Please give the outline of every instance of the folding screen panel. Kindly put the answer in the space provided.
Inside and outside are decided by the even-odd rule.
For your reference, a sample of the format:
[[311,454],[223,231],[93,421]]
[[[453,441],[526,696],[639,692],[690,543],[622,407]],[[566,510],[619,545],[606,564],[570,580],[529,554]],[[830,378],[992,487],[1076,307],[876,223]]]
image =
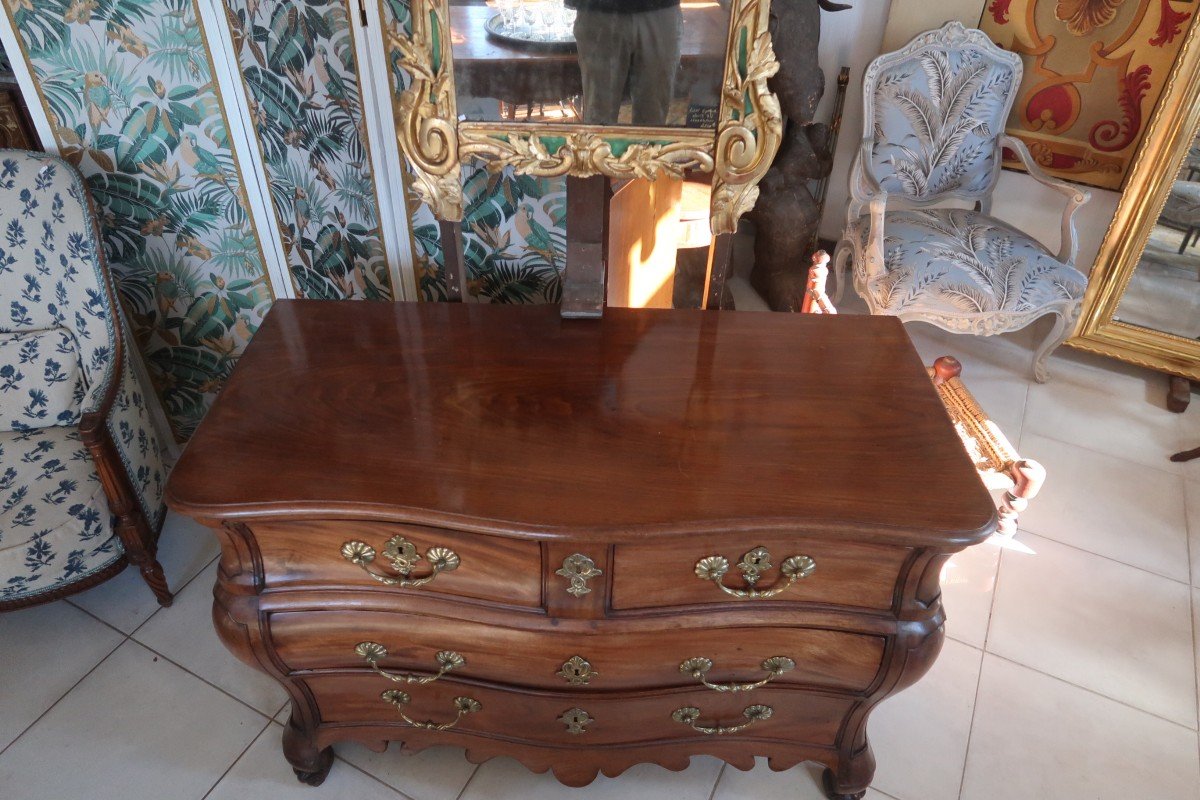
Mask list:
[[401,299],[405,294],[394,286],[381,229],[376,174],[365,117],[362,86],[348,0],[224,0],[239,73],[248,98],[250,129],[257,140],[289,271],[298,296],[319,299]]
[[263,219],[254,219],[245,189],[247,170],[232,145],[227,117],[213,78],[213,56],[193,0],[39,0],[35,3],[5,3],[6,44],[18,46],[10,55],[14,62],[22,61],[37,90],[29,105],[42,105],[45,142],[81,169],[96,202],[106,251],[138,342],[177,439],[190,435],[275,297],[261,245]]

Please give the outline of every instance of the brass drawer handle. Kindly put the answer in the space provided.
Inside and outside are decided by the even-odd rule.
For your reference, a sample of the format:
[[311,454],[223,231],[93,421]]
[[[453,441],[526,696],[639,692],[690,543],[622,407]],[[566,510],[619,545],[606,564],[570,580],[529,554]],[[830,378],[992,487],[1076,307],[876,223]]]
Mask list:
[[[416,546],[398,534],[385,543],[383,554],[400,577],[394,576],[372,570],[369,566],[376,558],[376,549],[362,541],[348,541],[343,544],[340,551],[343,558],[359,566],[373,578],[386,585],[414,588],[430,583],[438,574],[455,570],[460,564],[460,557],[448,548],[440,547],[431,547],[423,557],[417,550]],[[419,578],[410,577],[415,566],[422,560],[428,561],[432,571],[426,576]]]
[[691,658],[682,662],[679,668],[681,672],[688,674],[700,681],[703,685],[717,692],[738,692],[749,691],[762,687],[778,676],[794,669],[796,665],[793,659],[782,656],[776,656],[765,659],[761,664],[761,668],[768,673],[767,677],[755,682],[719,684],[707,681],[706,675],[713,667],[712,660],[702,657]]
[[382,644],[367,641],[358,643],[355,648],[355,653],[367,661],[377,673],[393,681],[420,685],[434,682],[450,671],[465,666],[465,660],[459,653],[447,650],[438,652],[434,657],[439,669],[436,674],[429,676],[408,675],[389,672],[379,667],[378,662],[387,657],[388,651]]
[[729,561],[724,556],[716,555],[701,559],[695,566],[695,573],[700,579],[713,581],[723,592],[741,599],[763,599],[775,596],[799,580],[812,574],[816,566],[813,559],[804,555],[794,555],[784,560],[780,567],[780,572],[786,580],[771,589],[757,589],[756,585],[762,574],[772,568],[769,551],[760,546],[744,554],[737,565],[749,589],[736,589],[726,586],[722,581],[729,569]]
[[435,723],[431,721],[421,722],[413,720],[404,713],[403,707],[411,701],[410,695],[400,690],[387,690],[380,695],[382,699],[396,707],[401,718],[409,725],[426,730],[443,731],[448,730],[456,726],[463,716],[481,711],[482,707],[478,701],[469,697],[455,697],[454,702],[454,707],[458,713],[452,721],[444,723]]
[[695,707],[682,707],[672,713],[672,717],[675,721],[688,726],[701,733],[708,735],[725,735],[734,734],[744,730],[752,725],[756,721],[769,719],[773,714],[773,709],[765,705],[751,705],[744,709],[743,716],[748,720],[741,724],[729,727],[717,725],[711,726],[699,725],[698,720],[702,710]]

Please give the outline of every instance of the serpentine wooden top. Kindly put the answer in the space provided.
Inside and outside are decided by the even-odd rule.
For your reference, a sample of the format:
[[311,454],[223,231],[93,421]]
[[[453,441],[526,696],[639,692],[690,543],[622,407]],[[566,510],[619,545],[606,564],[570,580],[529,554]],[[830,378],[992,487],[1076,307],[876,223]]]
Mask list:
[[653,532],[725,531],[750,528],[816,532],[897,543],[969,543],[984,537],[994,527],[994,507],[979,480],[901,323],[889,317],[607,309],[602,320],[562,320],[556,307],[283,300],[275,305],[177,465],[168,486],[169,504],[182,513],[215,521],[270,516],[389,519],[530,536],[607,535],[609,540],[635,539]]

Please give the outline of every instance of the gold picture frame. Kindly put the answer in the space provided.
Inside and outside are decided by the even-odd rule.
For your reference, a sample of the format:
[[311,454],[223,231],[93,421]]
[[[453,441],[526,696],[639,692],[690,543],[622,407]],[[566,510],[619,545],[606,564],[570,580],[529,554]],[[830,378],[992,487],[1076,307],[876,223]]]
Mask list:
[[398,138],[415,176],[414,190],[440,220],[460,221],[464,211],[459,169],[464,158],[480,159],[493,171],[511,167],[519,173],[543,177],[554,176],[632,178],[680,177],[689,170],[713,174],[711,223],[713,235],[735,232],[739,218],[754,206],[758,196],[757,184],[773,161],[781,143],[783,122],[778,100],[767,87],[767,80],[779,70],[768,29],[770,0],[732,0],[717,129],[459,121],[457,114],[452,53],[442,43],[450,41],[447,0],[410,0],[411,30],[407,36],[391,33],[391,45],[412,81],[396,103]]
[[1146,248],[1152,230],[1164,208],[1168,194],[1200,124],[1200,25],[1192,25],[1156,108],[1148,123],[1147,133],[1133,163],[1125,189],[1094,265],[1075,334],[1065,343],[1073,347],[1186,378],[1200,381],[1200,341],[1120,321],[1117,317],[1118,307]]

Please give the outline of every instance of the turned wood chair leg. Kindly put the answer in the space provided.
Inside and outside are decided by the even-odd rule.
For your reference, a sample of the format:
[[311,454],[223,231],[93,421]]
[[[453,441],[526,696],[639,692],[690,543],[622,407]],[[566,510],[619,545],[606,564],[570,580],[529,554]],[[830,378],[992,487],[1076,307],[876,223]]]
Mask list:
[[1005,536],[1010,537],[1016,533],[1020,513],[1026,509],[1030,501],[1038,494],[1046,476],[1046,471],[1039,462],[1029,459],[1023,459],[1014,463],[1009,473],[1015,486],[1004,494],[998,510],[999,520],[998,532]]

